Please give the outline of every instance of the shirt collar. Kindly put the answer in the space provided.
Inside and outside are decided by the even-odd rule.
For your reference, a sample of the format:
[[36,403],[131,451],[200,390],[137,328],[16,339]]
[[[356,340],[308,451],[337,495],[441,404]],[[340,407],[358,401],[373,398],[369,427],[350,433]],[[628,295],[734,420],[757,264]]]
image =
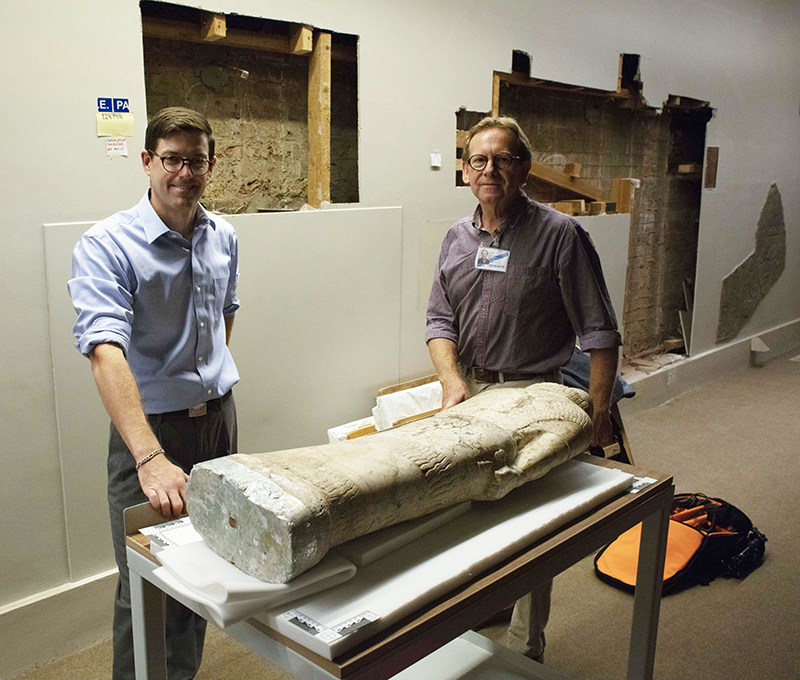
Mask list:
[[[153,243],[157,238],[171,231],[164,223],[158,215],[150,202],[150,191],[148,188],[138,205],[138,210],[146,237],[149,243]],[[195,230],[203,230],[209,226],[216,230],[216,224],[204,207],[198,203],[197,209],[195,213],[195,222],[194,226]]]
[[[507,213],[501,218],[501,227],[500,231],[503,233],[514,228],[519,222],[525,212],[530,200],[521,188],[518,197],[512,202]],[[482,212],[480,204],[479,204],[473,214],[472,225],[479,231],[481,230],[482,220]]]

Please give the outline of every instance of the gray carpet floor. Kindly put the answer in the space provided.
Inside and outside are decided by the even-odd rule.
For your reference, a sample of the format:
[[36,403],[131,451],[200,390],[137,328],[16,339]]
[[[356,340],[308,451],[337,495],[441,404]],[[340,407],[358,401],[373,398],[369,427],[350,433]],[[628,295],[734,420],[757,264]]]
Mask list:
[[[728,500],[747,513],[769,540],[764,564],[743,581],[718,579],[707,587],[698,586],[662,599],[655,677],[659,680],[800,680],[800,534],[794,531],[800,505],[800,365],[791,354],[776,358],[762,368],[750,368],[643,412],[632,412],[623,401],[621,409],[636,464],[674,475],[677,492],[701,492]],[[552,615],[547,631],[546,663],[576,679],[603,680],[625,677],[632,597],[597,580],[589,557],[555,578]],[[211,625],[200,680],[284,680],[288,676],[255,657]],[[17,677],[29,680],[98,680],[110,678],[110,642],[104,642],[57,662],[40,666]],[[484,630],[487,637],[499,638],[502,628]]]

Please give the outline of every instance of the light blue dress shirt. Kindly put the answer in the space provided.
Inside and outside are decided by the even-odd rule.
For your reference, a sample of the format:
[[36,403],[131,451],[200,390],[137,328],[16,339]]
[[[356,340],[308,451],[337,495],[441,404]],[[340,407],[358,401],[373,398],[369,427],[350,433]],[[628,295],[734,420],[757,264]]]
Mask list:
[[198,206],[191,243],[165,225],[150,204],[148,191],[137,205],[98,223],[85,233],[75,247],[73,254],[72,278],[67,285],[78,317],[73,329],[78,350],[86,356],[97,343],[114,342],[122,347],[139,389],[145,413],[150,414],[186,409],[225,394],[240,378],[226,343],[224,317],[233,316],[240,305],[236,295],[238,279],[238,246],[235,231],[229,223]]

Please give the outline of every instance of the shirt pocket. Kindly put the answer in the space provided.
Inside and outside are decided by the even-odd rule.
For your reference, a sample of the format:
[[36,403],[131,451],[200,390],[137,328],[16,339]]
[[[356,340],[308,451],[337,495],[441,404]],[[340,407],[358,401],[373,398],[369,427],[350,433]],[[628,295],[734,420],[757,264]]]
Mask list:
[[504,314],[515,318],[536,316],[537,311],[546,306],[554,294],[559,296],[552,269],[544,267],[514,265],[509,267],[506,273],[506,286],[504,304]]

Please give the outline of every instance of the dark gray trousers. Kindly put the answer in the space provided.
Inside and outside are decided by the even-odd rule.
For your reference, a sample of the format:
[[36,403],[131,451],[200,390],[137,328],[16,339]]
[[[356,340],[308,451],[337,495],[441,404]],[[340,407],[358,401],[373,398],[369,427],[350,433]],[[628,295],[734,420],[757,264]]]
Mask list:
[[[140,486],[133,457],[113,423],[109,443],[108,470],[108,496],[113,544],[119,576],[115,597],[113,632],[113,680],[135,680],[129,577],[127,562],[123,518],[124,508],[148,501]],[[195,418],[165,414],[148,416],[151,427],[169,459],[188,473],[194,464],[234,453],[237,449],[237,426],[234,400],[230,393],[221,399],[219,409]],[[168,680],[190,680],[195,677],[201,663],[206,624],[206,620],[167,596],[166,613],[166,632]]]

